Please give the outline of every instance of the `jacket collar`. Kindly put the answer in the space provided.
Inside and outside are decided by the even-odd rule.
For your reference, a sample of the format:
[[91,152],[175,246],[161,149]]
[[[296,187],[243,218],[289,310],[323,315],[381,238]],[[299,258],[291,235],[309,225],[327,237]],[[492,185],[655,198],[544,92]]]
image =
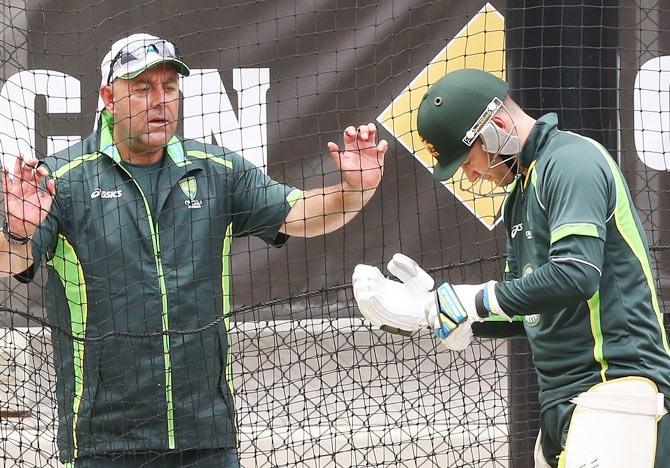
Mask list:
[[[99,152],[103,153],[109,157],[119,165],[122,161],[118,149],[113,139],[113,115],[108,110],[103,110],[101,115],[102,119],[102,125],[100,131],[100,139]],[[190,161],[186,157],[182,141],[175,135],[169,141],[166,146],[167,154],[174,165],[178,167],[183,167],[189,165]]]
[[[163,167],[159,180],[159,192],[157,202],[159,213],[171,192],[168,188],[173,187],[189,173],[203,169],[199,161],[195,161],[195,164],[186,157],[183,142],[175,135],[170,140],[165,148],[168,156]],[[123,167],[122,160],[113,139],[113,117],[111,113],[106,110],[102,112],[102,125],[100,131],[100,136],[99,151],[112,159],[118,166]]]
[[553,113],[548,113],[538,119],[532,129],[523,147],[520,159],[522,167],[529,168],[534,161],[535,161],[551,135],[557,131],[558,121],[557,114]]

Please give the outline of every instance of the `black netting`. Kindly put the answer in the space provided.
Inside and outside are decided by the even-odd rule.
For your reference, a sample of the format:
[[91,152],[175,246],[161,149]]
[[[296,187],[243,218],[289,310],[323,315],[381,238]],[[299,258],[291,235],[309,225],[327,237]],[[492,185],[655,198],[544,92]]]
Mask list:
[[[574,2],[357,0],[233,2],[22,0],[0,4],[0,150],[4,167],[12,169],[15,155],[33,156],[55,167],[73,202],[59,206],[61,222],[44,260],[28,284],[6,274],[24,264],[17,257],[4,262],[0,290],[0,467],[52,467],[72,456],[141,456],[161,467],[160,451],[187,457],[214,447],[236,446],[242,466],[530,467],[539,422],[535,375],[525,340],[479,339],[463,354],[448,352],[427,331],[407,337],[386,334],[362,320],[351,291],[351,274],[356,263],[382,266],[399,250],[418,261],[438,281],[477,283],[502,276],[505,256],[505,233],[498,219],[502,198],[476,198],[452,184],[435,183],[428,168],[433,162],[416,132],[416,110],[426,89],[446,72],[465,67],[484,68],[509,80],[512,96],[535,117],[557,111],[562,127],[600,140],[621,167],[649,241],[655,283],[663,311],[670,303],[670,33],[669,1]],[[100,155],[101,137],[89,147],[75,146],[103,124],[99,89],[110,75],[102,59],[116,40],[141,31],[173,41],[192,73],[179,81],[177,134],[194,141],[183,151],[190,165],[176,167],[173,179],[153,179],[145,172],[114,172],[111,154]],[[381,186],[360,213],[343,227],[322,237],[292,236],[280,250],[273,247],[283,197],[294,187],[307,190],[340,183],[340,174],[326,146],[330,140],[341,145],[344,127],[374,122],[389,145]],[[245,179],[266,176],[287,185],[259,192]],[[235,177],[223,173],[242,165],[233,152],[260,168],[244,166]],[[253,211],[259,198],[268,200],[261,213]],[[142,197],[130,197],[129,187],[142,188]],[[64,169],[64,159],[87,155]],[[246,221],[248,212],[268,223]],[[130,187],[130,175],[145,182]],[[69,378],[56,382],[56,372]]]

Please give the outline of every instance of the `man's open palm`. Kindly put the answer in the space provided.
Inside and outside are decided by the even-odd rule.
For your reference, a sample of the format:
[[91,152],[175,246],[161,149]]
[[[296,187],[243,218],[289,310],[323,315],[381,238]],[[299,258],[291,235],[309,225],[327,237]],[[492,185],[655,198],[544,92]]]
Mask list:
[[[30,157],[25,159],[20,156],[15,158],[14,167],[11,173],[4,167],[2,180],[3,186],[5,208],[10,231],[15,237],[27,237],[31,236],[50,211],[55,193],[55,182],[52,178],[44,184],[45,178],[49,175],[45,166],[38,166],[39,162],[36,158]],[[40,188],[44,185],[44,189]]]
[[353,189],[367,190],[374,189],[379,185],[383,173],[384,157],[388,147],[388,143],[385,139],[376,144],[377,129],[373,122],[356,128],[352,126],[347,127],[343,134],[344,150],[340,151],[339,145],[331,141],[327,144],[332,157],[342,172],[342,181],[349,187]]

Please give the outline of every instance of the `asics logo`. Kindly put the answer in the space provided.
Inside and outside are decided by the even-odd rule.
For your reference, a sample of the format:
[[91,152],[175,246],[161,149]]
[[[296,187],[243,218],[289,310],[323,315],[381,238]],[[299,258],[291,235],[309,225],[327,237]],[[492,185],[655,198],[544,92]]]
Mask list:
[[519,224],[512,226],[511,233],[511,237],[514,238],[515,238],[517,234],[523,230],[523,223],[519,223]]
[[122,190],[111,190],[107,191],[96,188],[90,195],[91,199],[100,198],[108,199],[115,198],[120,198],[122,195]]

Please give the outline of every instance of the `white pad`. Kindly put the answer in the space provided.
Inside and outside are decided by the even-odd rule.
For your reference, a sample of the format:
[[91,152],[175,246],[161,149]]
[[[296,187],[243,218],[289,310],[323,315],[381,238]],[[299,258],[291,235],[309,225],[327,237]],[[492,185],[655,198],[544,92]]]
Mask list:
[[565,468],[589,468],[593,467],[622,468],[654,468],[657,437],[657,422],[667,412],[663,405],[663,396],[652,381],[641,377],[625,377],[596,385],[587,392],[581,394],[571,401],[577,405],[573,413],[569,428],[565,450]]
[[535,444],[534,451],[534,468],[551,468],[545,457],[542,449],[541,440],[541,431],[539,431]]

